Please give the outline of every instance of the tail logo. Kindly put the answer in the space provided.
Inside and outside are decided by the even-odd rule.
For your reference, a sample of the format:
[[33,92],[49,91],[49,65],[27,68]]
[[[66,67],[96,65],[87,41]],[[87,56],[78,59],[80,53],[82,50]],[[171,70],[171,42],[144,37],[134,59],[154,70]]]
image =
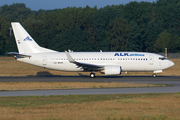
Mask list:
[[32,38],[31,40],[29,36],[28,36],[23,40],[26,41],[32,41]]

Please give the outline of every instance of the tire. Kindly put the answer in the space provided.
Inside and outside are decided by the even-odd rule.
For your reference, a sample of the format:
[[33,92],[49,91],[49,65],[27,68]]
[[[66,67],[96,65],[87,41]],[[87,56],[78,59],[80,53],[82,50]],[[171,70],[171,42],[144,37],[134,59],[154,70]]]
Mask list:
[[156,74],[153,74],[154,79],[156,76]]
[[90,73],[90,78],[95,78],[95,73]]

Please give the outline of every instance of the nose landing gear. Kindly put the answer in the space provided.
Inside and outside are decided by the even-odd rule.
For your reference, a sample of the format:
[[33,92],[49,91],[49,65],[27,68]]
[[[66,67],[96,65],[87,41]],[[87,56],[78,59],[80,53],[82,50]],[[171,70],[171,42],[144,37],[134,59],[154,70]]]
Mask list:
[[157,75],[154,73],[152,76],[155,78]]

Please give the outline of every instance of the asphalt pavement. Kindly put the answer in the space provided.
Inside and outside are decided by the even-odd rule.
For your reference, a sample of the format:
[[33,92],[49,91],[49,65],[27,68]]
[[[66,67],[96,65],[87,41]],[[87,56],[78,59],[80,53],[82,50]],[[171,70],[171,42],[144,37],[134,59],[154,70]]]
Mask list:
[[98,76],[95,78],[91,78],[88,76],[50,76],[46,77],[42,76],[36,77],[31,76],[27,77],[21,77],[17,76],[19,77],[0,77],[0,82],[124,82],[143,83],[166,84],[171,85],[173,86],[161,87],[154,87],[134,88],[112,88],[104,89],[106,88],[98,89],[80,89],[54,90],[39,90],[19,91],[0,91],[0,96],[30,96],[55,95],[66,95],[73,94],[71,95],[84,94],[126,94],[145,93],[173,93],[180,92],[180,76],[160,76],[155,78],[148,76],[140,76],[142,77],[136,76],[120,76],[112,77]]

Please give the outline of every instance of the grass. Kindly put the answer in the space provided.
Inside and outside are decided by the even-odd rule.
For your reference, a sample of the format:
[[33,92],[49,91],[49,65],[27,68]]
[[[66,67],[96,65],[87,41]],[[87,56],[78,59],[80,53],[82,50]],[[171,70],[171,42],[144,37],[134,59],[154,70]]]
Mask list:
[[0,97],[0,120],[22,120],[25,118],[28,120],[65,120],[69,119],[78,120],[83,119],[88,120],[96,120],[94,119],[101,120],[138,120],[179,120],[180,118],[179,113],[180,115],[180,101],[179,99],[180,93],[162,94],[154,93],[149,94],[125,94],[103,95],[72,95],[50,96],[34,96],[12,97]]
[[[77,72],[67,72],[51,70],[39,67],[38,67],[24,63],[17,61],[12,57],[0,57],[0,76],[31,76],[40,75],[47,76],[51,75],[66,76],[73,75],[71,76],[76,76],[78,75]],[[162,73],[159,73],[156,75],[161,76],[179,76],[180,74],[180,59],[172,59],[172,60],[175,64],[174,66],[168,69],[163,71]],[[128,72],[127,74],[124,72],[123,71],[121,75],[128,75],[126,76],[137,75],[143,76],[145,75],[152,76],[153,73],[151,72]],[[89,76],[89,72],[79,72],[80,75],[85,75]],[[96,75],[103,75],[98,72],[97,71]]]
[[163,87],[168,85],[160,84],[155,84],[137,83],[116,83],[118,82],[107,83],[89,82],[0,82],[0,91],[17,90],[35,90],[52,89],[76,89],[93,88],[124,88],[147,87]]

